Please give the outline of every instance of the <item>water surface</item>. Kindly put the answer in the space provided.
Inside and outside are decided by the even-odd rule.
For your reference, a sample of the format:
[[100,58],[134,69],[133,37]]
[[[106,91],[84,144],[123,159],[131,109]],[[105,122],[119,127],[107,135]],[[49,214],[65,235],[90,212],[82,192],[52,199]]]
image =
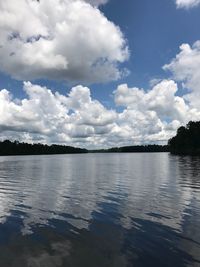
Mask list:
[[167,153],[131,154],[126,154],[96,154],[0,157],[0,267],[39,267],[91,267],[123,267],[127,266],[142,267],[158,267],[200,266],[200,157],[185,157],[173,156]]

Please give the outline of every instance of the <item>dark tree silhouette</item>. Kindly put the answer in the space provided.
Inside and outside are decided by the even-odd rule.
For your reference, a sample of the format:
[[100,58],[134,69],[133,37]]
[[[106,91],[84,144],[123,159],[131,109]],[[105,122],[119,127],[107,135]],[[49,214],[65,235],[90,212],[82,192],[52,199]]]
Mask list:
[[190,121],[186,126],[186,127],[181,126],[177,131],[177,132],[176,136],[170,139],[168,143],[169,144],[170,152],[174,154],[178,154],[195,155],[200,155],[200,121]]
[[123,147],[117,147],[108,149],[96,150],[90,150],[72,147],[71,146],[57,145],[50,145],[50,146],[42,144],[35,144],[21,143],[17,141],[12,142],[8,140],[7,140],[0,142],[0,155],[29,155],[50,154],[64,154],[85,153],[122,153],[131,152],[135,153],[140,152],[168,152],[169,150],[168,146],[152,145],[129,146]]
[[91,152],[99,153],[97,152],[112,153],[137,153],[146,152],[144,153],[151,152],[168,152],[169,150],[169,149],[168,145],[160,146],[162,145],[157,145],[153,144],[155,145],[140,145],[134,146],[116,147],[112,148],[103,150],[95,150]]
[[6,141],[0,142],[0,155],[30,155],[49,154],[68,154],[81,153],[85,153],[89,152],[85,149],[77,148],[69,146],[59,145],[50,145],[50,146],[42,144],[36,144],[20,143],[17,141],[12,142],[8,140],[4,140]]

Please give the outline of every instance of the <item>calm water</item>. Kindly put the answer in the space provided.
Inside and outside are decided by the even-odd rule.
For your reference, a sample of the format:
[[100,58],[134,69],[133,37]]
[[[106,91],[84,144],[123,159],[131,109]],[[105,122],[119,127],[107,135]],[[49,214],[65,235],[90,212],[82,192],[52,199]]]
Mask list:
[[127,266],[142,267],[158,267],[200,266],[200,158],[171,156],[167,153],[158,153],[154,154],[99,154],[77,155],[27,156],[0,157],[0,267],[55,267],[59,266],[74,267],[123,267]]

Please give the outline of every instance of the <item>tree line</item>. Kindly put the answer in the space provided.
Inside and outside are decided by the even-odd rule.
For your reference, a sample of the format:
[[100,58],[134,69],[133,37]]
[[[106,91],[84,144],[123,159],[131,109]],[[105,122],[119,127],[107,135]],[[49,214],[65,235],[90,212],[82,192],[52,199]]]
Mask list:
[[168,145],[158,145],[152,144],[154,145],[142,145],[130,146],[118,147],[114,147],[109,149],[95,150],[91,151],[94,153],[102,152],[107,153],[137,153],[158,152],[169,152],[169,148]]
[[17,141],[11,142],[13,141],[6,140],[1,142],[0,143],[0,155],[30,155],[49,154],[68,154],[81,153],[85,153],[89,152],[85,149],[77,148],[69,146],[59,145],[55,145],[37,144],[21,143]]
[[37,144],[21,143],[17,141],[11,142],[13,141],[6,140],[4,141],[0,141],[0,155],[29,155],[50,154],[64,154],[85,153],[125,153],[152,152],[167,152],[169,151],[169,147],[167,145],[163,146],[157,145],[140,145],[136,146],[116,147],[108,149],[90,150],[79,148],[68,146],[60,145],[56,145]]
[[170,149],[170,152],[174,154],[191,155],[200,155],[200,121],[191,121],[185,126],[187,127],[181,126],[177,131],[177,132],[176,136],[175,136],[169,140],[168,144]]

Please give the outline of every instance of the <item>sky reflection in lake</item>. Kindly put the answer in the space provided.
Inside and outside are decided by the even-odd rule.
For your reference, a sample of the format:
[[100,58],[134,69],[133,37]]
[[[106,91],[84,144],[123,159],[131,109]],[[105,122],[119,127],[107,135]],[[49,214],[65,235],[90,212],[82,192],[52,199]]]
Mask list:
[[4,267],[11,266],[49,266],[90,266],[94,267],[115,266],[154,266],[200,266],[200,158],[172,156],[167,153],[157,153],[155,154],[105,154],[67,155],[12,157],[0,157],[0,266]]

